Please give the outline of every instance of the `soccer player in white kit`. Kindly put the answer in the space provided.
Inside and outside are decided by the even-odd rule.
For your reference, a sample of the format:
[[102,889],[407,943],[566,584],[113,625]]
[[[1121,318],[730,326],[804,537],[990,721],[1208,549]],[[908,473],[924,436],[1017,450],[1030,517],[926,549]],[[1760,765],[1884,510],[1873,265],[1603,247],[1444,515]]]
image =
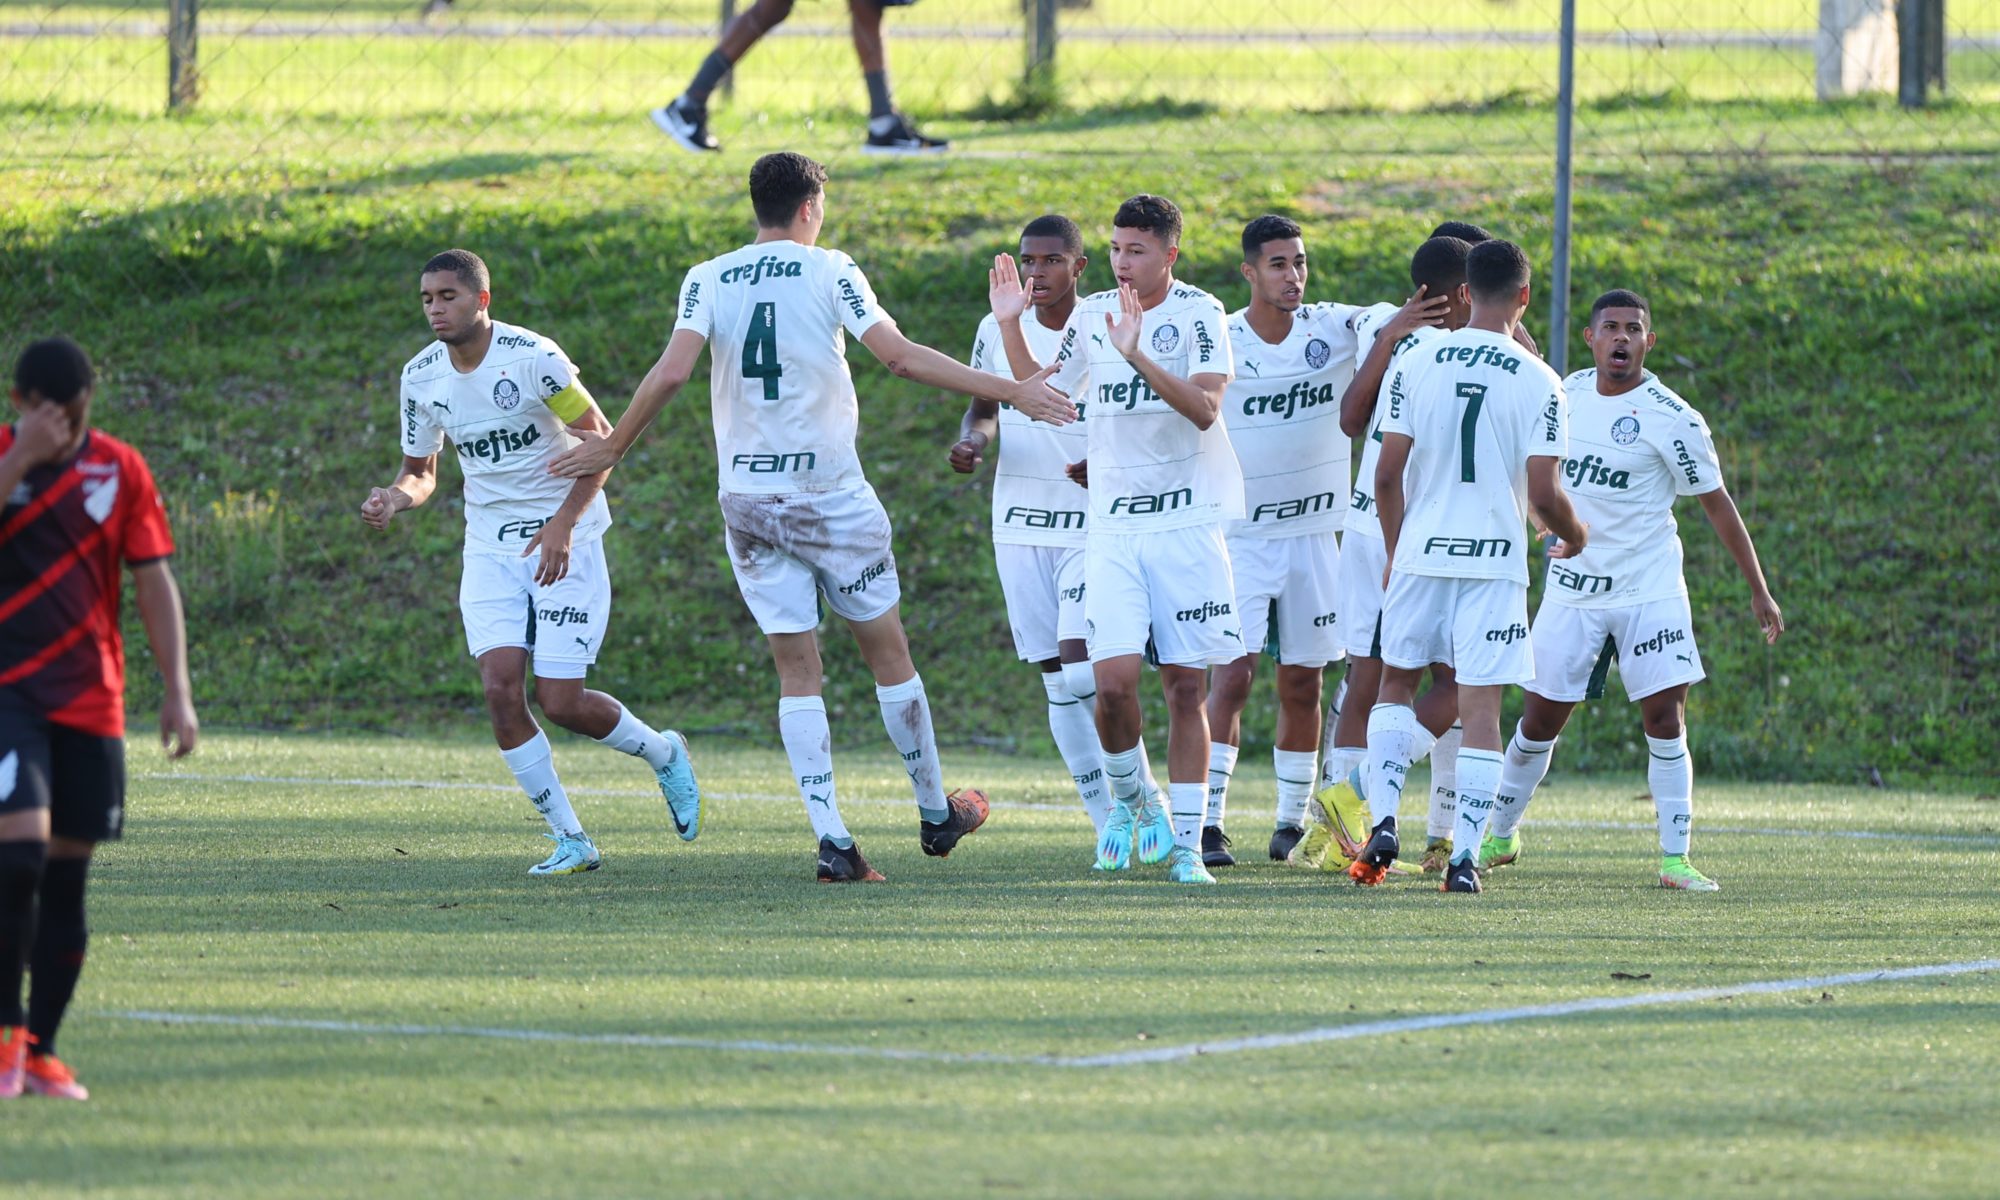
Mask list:
[[1242,272],[1252,291],[1249,305],[1229,317],[1228,329],[1236,373],[1223,396],[1230,440],[1244,475],[1246,517],[1230,524],[1225,531],[1244,642],[1243,657],[1213,670],[1208,706],[1210,747],[1207,814],[1201,842],[1204,863],[1211,868],[1234,865],[1225,825],[1227,794],[1241,739],[1241,722],[1259,651],[1274,657],[1279,708],[1273,757],[1278,795],[1268,857],[1284,862],[1301,837],[1315,778],[1324,668],[1343,656],[1337,599],[1341,563],[1337,534],[1346,513],[1352,444],[1340,428],[1340,400],[1355,367],[1354,305],[1304,302],[1309,263],[1300,226],[1288,218],[1267,214],[1250,221],[1242,233]]
[[1599,697],[1613,656],[1628,698],[1640,706],[1661,851],[1660,882],[1664,888],[1707,892],[1720,888],[1688,860],[1693,777],[1684,729],[1685,702],[1690,685],[1705,677],[1694,635],[1673,506],[1679,496],[1695,496],[1750,587],[1752,614],[1770,644],[1784,631],[1783,616],[1766,583],[1753,542],[1723,482],[1709,429],[1700,413],[1643,366],[1656,340],[1646,299],[1621,288],[1596,299],[1584,334],[1596,364],[1567,378],[1570,448],[1563,464],[1564,485],[1592,537],[1581,555],[1549,565],[1540,609],[1532,626],[1535,667],[1522,718],[1507,748],[1493,819],[1480,851],[1481,869],[1513,863],[1520,854],[1519,820],[1549,767],[1556,740],[1578,702]]
[[[1126,870],[1135,852],[1142,863],[1168,860],[1171,881],[1212,885],[1198,849],[1206,808],[1206,667],[1234,661],[1244,654],[1222,525],[1243,515],[1242,476],[1226,432],[1220,403],[1232,371],[1225,312],[1213,295],[1173,279],[1182,226],[1180,210],[1165,198],[1144,194],[1127,199],[1114,216],[1109,258],[1119,287],[1081,300],[1064,331],[1050,384],[1073,397],[1087,417],[1090,511],[1085,563],[1087,632],[1098,693],[1097,722],[1114,804],[1098,842],[1097,869]],[[1138,684],[1149,639],[1159,666],[1169,712],[1169,806],[1165,813],[1147,795]],[[1001,334],[1017,378],[1039,369],[1018,321],[1000,321]],[[1004,301],[1002,280],[995,280],[994,299]]]
[[469,651],[478,662],[485,699],[502,757],[550,828],[555,851],[529,873],[541,876],[596,870],[601,856],[579,822],[553,766],[551,746],[527,707],[523,686],[532,654],[535,700],[554,723],[646,761],[653,769],[680,837],[691,842],[700,830],[701,798],[683,737],[674,731],[658,732],[629,713],[617,699],[583,685],[608,627],[612,592],[601,538],[610,523],[599,472],[566,481],[549,473],[550,463],[582,433],[598,435],[611,428],[557,343],[532,331],[491,320],[489,269],[475,254],[455,248],[427,261],[419,278],[423,308],[437,340],[407,364],[400,379],[402,469],[390,486],[373,489],[359,512],[365,524],[385,531],[399,512],[424,504],[436,488],[438,455],[447,439],[454,445],[464,479],[466,534],[459,602]]
[[1465,328],[1425,343],[1392,379],[1376,476],[1376,499],[1390,568],[1381,616],[1382,685],[1369,719],[1366,793],[1377,825],[1348,872],[1358,883],[1377,884],[1398,853],[1397,815],[1401,789],[1421,727],[1411,705],[1420,672],[1435,662],[1455,667],[1464,740],[1458,761],[1454,851],[1442,890],[1478,892],[1477,852],[1499,783],[1501,764],[1500,704],[1503,685],[1534,679],[1527,615],[1526,507],[1529,503],[1561,541],[1549,555],[1568,559],[1583,549],[1588,534],[1558,483],[1558,465],[1565,448],[1565,407],[1560,378],[1511,336],[1529,301],[1530,267],[1519,246],[1497,239],[1472,248],[1466,264],[1471,316]]
[[[971,474],[998,442],[991,508],[991,534],[999,577],[1017,655],[1040,668],[1052,734],[1095,831],[1101,832],[1110,804],[1095,723],[1096,688],[1088,654],[1084,608],[1084,542],[1089,497],[1067,475],[1069,464],[1083,460],[1088,452],[1083,421],[1060,427],[1032,420],[1015,408],[975,398],[966,410],[948,460],[954,471]],[[1021,323],[1029,348],[1039,361],[1052,361],[1078,297],[1078,285],[1087,262],[1080,229],[1067,216],[1045,215],[1028,222],[1019,236],[1018,266],[1007,265],[1027,286],[1009,293],[1025,310],[1008,312],[1016,322],[1030,310],[1034,318]],[[976,330],[970,366],[1012,379],[996,316],[989,312]]]
[[925,854],[943,858],[987,817],[987,797],[972,788],[945,794],[927,697],[899,617],[900,593],[888,517],[862,472],[854,446],[859,406],[844,354],[846,333],[857,338],[894,373],[926,384],[1013,405],[1038,420],[1073,421],[1074,407],[1038,377],[1018,382],[978,371],[907,339],[877,301],[864,275],[847,255],[817,246],[826,213],[825,167],[798,153],[780,152],[758,158],[748,179],[759,232],[753,243],[691,268],[683,282],[674,334],[610,437],[579,445],[555,465],[565,475],[591,474],[613,466],[692,375],[704,347],[712,344],[710,386],[726,541],[740,591],[769,643],[780,681],[779,728],[818,845],[817,876],[824,882],[880,881],[855,844],[838,810],[817,636],[822,602],[848,624],[874,677],[884,724],[908,772],[920,814],[920,841]]

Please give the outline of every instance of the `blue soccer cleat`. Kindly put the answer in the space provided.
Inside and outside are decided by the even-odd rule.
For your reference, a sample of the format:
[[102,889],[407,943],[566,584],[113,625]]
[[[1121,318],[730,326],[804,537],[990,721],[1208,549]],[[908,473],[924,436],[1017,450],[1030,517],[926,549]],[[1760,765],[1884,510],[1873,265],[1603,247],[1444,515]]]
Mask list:
[[666,802],[677,833],[683,841],[694,841],[699,835],[702,816],[701,795],[685,738],[676,731],[668,730],[662,733],[676,751],[674,758],[667,766],[656,769],[656,779]]

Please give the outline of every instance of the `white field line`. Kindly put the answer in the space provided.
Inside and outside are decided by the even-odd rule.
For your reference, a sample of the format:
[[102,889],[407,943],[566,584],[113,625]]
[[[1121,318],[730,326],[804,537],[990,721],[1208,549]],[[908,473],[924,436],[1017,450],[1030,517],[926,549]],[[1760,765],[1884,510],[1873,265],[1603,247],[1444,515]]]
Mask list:
[[1491,1025],[1722,999],[1736,996],[1775,994],[1843,986],[2000,971],[2000,959],[1981,959],[1930,965],[1746,983],[1730,986],[1593,998],[1539,1005],[1420,1016],[1092,1055],[1004,1055],[776,1041],[711,1039],[647,1034],[586,1034],[561,1031],[464,1026],[371,1023],[222,1014],[193,1014],[133,1009],[107,1014],[116,1018],[176,1025],[299,1030],[397,1037],[444,1036],[527,1042],[724,1051],[981,1065],[1017,1065],[1065,1068],[1109,1068],[1179,1061],[1193,1058],[1457,1027]]
[[[244,784],[309,787],[357,787],[511,793],[520,791],[516,785],[431,780],[339,778],[234,774],[143,773],[129,776],[133,781]],[[1711,825],[1703,823],[1698,828],[1703,835],[1712,834],[1881,841],[1919,841],[1980,846],[2000,846],[2000,836],[1909,831],[1847,830]],[[1656,829],[1654,823],[1527,819],[1523,824],[1545,829],[1635,831]],[[705,794],[719,800],[799,804],[798,796],[759,792],[713,790]],[[1020,803],[1002,800],[995,807],[1017,811],[1081,813],[1080,804]],[[569,795],[635,797],[652,797],[658,792],[645,789],[568,787]],[[844,805],[907,805],[910,801],[895,798],[841,797]]]

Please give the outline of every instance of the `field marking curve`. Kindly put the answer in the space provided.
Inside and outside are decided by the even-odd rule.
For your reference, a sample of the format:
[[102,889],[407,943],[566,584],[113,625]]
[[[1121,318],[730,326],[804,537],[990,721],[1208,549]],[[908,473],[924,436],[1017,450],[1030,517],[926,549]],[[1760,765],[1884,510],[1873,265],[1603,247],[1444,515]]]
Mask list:
[[714,1039],[652,1034],[592,1034],[561,1031],[470,1026],[399,1024],[142,1010],[112,1011],[110,1017],[175,1025],[278,1029],[408,1037],[439,1036],[544,1043],[706,1050],[977,1065],[1043,1066],[1072,1069],[1101,1069],[1183,1061],[1196,1058],[1449,1028],[1492,1025],[1758,995],[2000,971],[2000,959],[1989,958],[1918,966],[1750,982],[1724,986],[1589,998],[1538,1005],[1435,1014],[1090,1055],[1007,1055],[781,1041]]
[[[370,787],[444,791],[519,792],[519,785],[465,781],[348,778],[238,774],[156,772],[132,774],[129,779],[138,782],[220,783],[307,787]],[[1702,824],[1700,833],[1711,834],[1803,838],[1819,837],[1872,841],[1920,841],[1982,846],[2000,846],[2000,836],[1906,831],[1805,829]],[[1652,822],[1549,820],[1529,818],[1522,824],[1538,828],[1613,831],[1653,830]],[[705,793],[714,799],[776,803],[799,803],[798,796],[752,791],[713,790]],[[658,794],[652,789],[569,787],[565,791],[572,796],[649,797]],[[1081,813],[1078,804],[1000,801],[995,807],[1019,811]],[[842,796],[842,805],[908,805],[904,799]]]

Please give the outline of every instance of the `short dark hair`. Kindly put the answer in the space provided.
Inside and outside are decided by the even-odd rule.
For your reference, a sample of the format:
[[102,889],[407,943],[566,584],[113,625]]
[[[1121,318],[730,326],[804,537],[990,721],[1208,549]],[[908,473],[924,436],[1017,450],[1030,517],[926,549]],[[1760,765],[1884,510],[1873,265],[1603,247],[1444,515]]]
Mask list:
[[823,165],[799,153],[786,151],[766,154],[755,161],[749,173],[749,190],[758,225],[764,228],[780,228],[790,224],[801,206],[820,193],[829,175]]
[[36,341],[28,346],[17,359],[14,370],[14,388],[23,396],[36,395],[59,404],[70,404],[94,387],[95,372],[89,357],[77,343],[62,335]]
[[1412,286],[1424,288],[1428,298],[1451,295],[1466,279],[1466,260],[1473,247],[1468,242],[1455,236],[1435,236],[1423,243],[1413,255],[1410,266]]
[[1142,193],[1134,196],[1122,203],[1114,216],[1113,227],[1141,230],[1157,234],[1167,246],[1178,245],[1183,228],[1181,211],[1171,200],[1160,196]]
[[1279,215],[1267,214],[1258,217],[1249,222],[1243,230],[1242,243],[1244,261],[1248,262],[1259,255],[1263,246],[1269,242],[1302,237],[1302,230],[1296,221]]
[[1639,310],[1650,325],[1650,305],[1644,297],[1631,290],[1619,288],[1606,291],[1594,301],[1589,314],[1589,322],[1594,324],[1599,314],[1604,310],[1610,308],[1633,308]]
[[1448,220],[1439,224],[1431,233],[1431,238],[1444,237],[1454,237],[1473,245],[1492,240],[1494,236],[1481,226],[1467,222],[1452,220]]
[[1466,259],[1466,280],[1474,297],[1489,300],[1509,299],[1531,280],[1531,268],[1526,255],[1518,245],[1503,239],[1493,239],[1472,247]]
[[1032,219],[1021,231],[1020,238],[1061,238],[1065,253],[1074,256],[1081,256],[1084,249],[1082,233],[1076,223],[1066,216],[1051,214]]
[[463,286],[476,292],[490,292],[490,273],[486,265],[478,255],[468,250],[453,248],[435,255],[425,263],[421,274],[449,271],[455,275]]

